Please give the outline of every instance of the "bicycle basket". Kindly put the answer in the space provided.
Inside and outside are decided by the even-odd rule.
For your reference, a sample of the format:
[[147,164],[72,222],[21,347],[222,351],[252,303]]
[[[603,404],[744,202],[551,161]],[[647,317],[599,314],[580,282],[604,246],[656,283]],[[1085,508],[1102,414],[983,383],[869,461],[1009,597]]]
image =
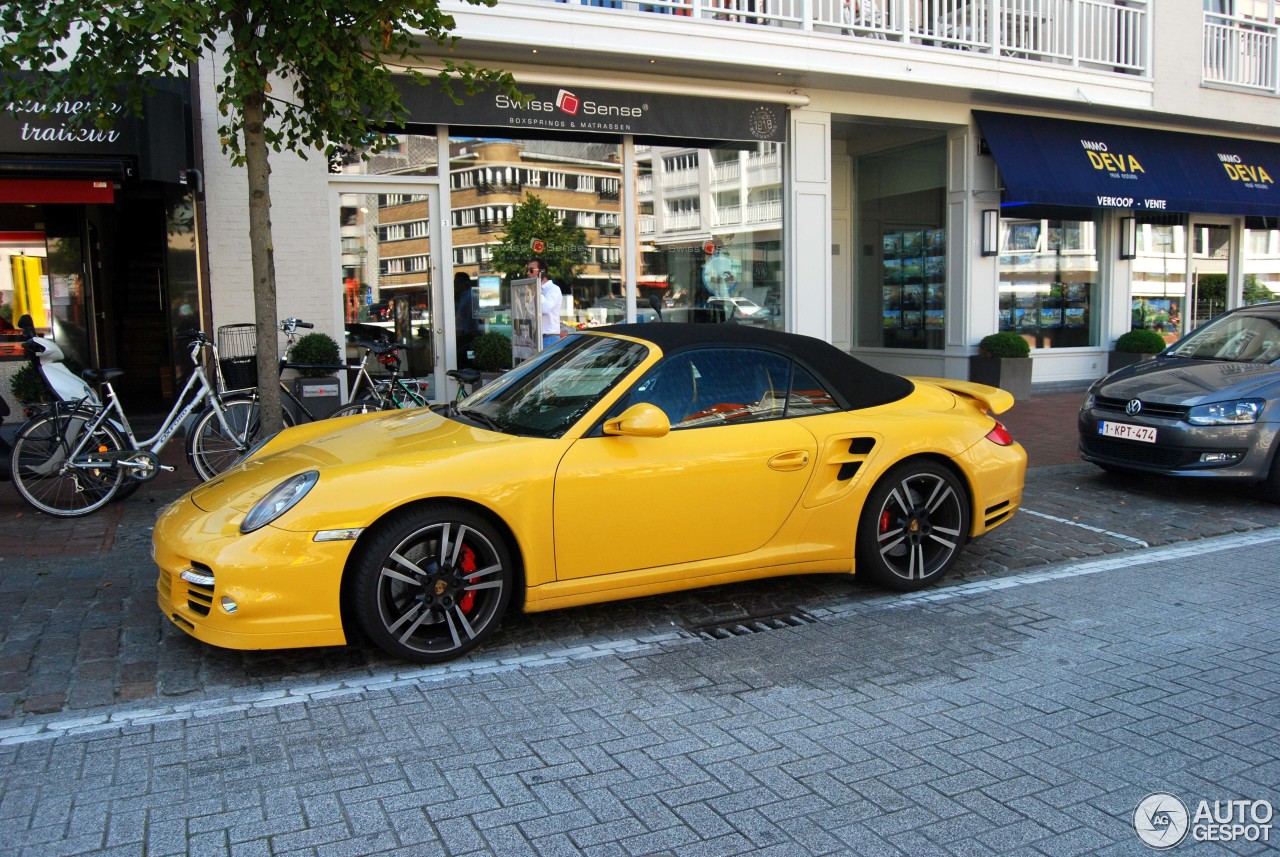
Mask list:
[[226,389],[231,390],[249,389],[257,386],[256,350],[256,326],[250,323],[241,323],[220,326],[217,330],[217,338],[220,369]]

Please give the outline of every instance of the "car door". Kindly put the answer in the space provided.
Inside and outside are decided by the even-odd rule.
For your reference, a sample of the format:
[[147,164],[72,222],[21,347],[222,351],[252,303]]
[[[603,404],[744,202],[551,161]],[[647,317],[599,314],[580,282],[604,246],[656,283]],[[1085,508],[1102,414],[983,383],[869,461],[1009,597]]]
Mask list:
[[564,580],[744,554],[763,546],[779,529],[796,506],[812,472],[817,441],[797,420],[783,419],[790,362],[778,355],[742,348],[706,349],[680,353],[663,361],[610,411],[613,415],[642,400],[657,405],[668,414],[673,430],[661,439],[587,435],[569,448],[557,471],[553,524],[558,578]]

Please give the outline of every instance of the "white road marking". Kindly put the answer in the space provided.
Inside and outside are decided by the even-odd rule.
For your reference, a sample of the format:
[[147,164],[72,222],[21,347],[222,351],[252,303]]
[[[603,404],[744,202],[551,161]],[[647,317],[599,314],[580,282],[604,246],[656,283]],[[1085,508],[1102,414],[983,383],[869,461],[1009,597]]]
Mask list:
[[1150,547],[1149,543],[1144,540],[1063,518],[1027,509],[1023,507],[1018,510],[1021,514],[1026,514],[1077,527],[1114,538],[1131,542],[1146,548]]

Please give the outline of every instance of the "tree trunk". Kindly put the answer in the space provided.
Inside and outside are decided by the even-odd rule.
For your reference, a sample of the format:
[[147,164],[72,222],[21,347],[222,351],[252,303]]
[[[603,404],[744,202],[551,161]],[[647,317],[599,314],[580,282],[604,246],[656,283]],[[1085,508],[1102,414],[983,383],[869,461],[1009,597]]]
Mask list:
[[275,433],[284,427],[278,382],[279,368],[277,322],[276,286],[270,215],[269,162],[265,132],[264,95],[246,99],[243,107],[245,159],[248,180],[250,245],[257,340],[257,369],[262,423],[260,437]]

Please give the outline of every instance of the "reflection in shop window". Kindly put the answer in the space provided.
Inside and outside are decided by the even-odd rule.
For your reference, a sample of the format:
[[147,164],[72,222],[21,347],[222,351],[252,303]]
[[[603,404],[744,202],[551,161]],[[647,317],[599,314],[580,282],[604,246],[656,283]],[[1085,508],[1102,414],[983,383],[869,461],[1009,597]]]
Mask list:
[[740,323],[781,329],[785,320],[782,299],[782,229],[783,215],[781,169],[774,169],[769,158],[780,158],[778,144],[746,143],[696,149],[659,146],[637,147],[637,201],[641,242],[640,303],[644,308],[646,294],[661,302],[662,319],[676,321],[717,321],[730,318]]
[[[561,321],[572,327],[620,321],[628,314],[622,289],[633,259],[638,273],[633,311],[638,320],[708,321],[728,319],[775,328],[783,327],[782,146],[776,143],[733,143],[674,146],[636,145],[636,173],[624,177],[622,143],[468,137],[459,133],[450,140],[448,167],[453,251],[447,281],[459,270],[472,276],[482,294],[480,319],[489,330],[510,331],[509,279],[515,271],[499,270],[491,251],[502,243],[515,209],[532,194],[570,228],[582,230],[586,242],[572,275],[559,284],[566,296]],[[414,225],[404,216],[388,218],[380,214],[405,203],[389,192],[371,200],[351,200],[349,219],[381,232],[366,230],[367,257],[344,253],[344,272],[349,283],[359,284],[393,272],[392,262],[406,254],[378,245],[413,238]],[[347,174],[439,175],[440,154],[435,138],[404,134],[397,150],[376,155],[366,162],[352,160],[340,169]],[[634,212],[622,211],[623,182],[630,182]],[[625,243],[627,214],[635,223],[635,244]],[[381,304],[376,283],[362,305]],[[361,205],[374,209],[372,214],[355,215]]]
[[1097,344],[1097,302],[1099,295],[1095,221],[1001,218],[999,329],[1020,334],[1035,348],[1083,347]]
[[[623,287],[633,259],[638,273],[632,314],[639,320],[734,320],[773,327],[781,327],[782,211],[780,172],[749,168],[749,162],[761,154],[758,144],[737,144],[712,148],[637,146],[637,175],[622,176],[622,145],[558,140],[474,139],[454,139],[453,170],[514,177],[507,197],[491,191],[484,201],[518,206],[532,196],[553,213],[559,223],[582,232],[586,245],[573,263],[571,275],[556,278],[566,296],[561,321],[570,328],[622,321],[629,314]],[[506,240],[505,224],[489,220],[482,211],[473,227],[469,218],[454,216],[453,246],[481,248],[478,261],[454,259],[468,274],[498,278],[481,285],[491,297],[482,303],[482,318],[493,330],[509,330],[509,277],[523,272],[486,269],[486,252]],[[632,181],[636,242],[628,247],[621,200],[623,181]],[[737,204],[737,216],[729,219],[721,203],[729,197],[757,202],[750,223]],[[453,207],[457,212],[475,204],[463,181],[451,181]],[[779,158],[776,145],[768,155]]]
[[1280,295],[1280,227],[1269,227],[1275,220],[1265,221],[1261,218],[1248,218],[1244,235],[1243,269],[1244,275],[1243,304],[1252,304],[1276,300]]

